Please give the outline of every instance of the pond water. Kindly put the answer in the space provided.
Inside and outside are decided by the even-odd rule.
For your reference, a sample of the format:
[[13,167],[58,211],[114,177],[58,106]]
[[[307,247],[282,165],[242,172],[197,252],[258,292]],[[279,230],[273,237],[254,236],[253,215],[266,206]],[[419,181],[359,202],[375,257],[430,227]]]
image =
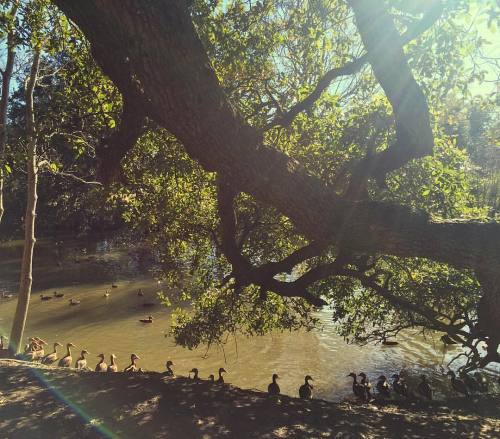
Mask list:
[[[190,368],[197,367],[203,379],[223,366],[227,371],[226,381],[243,388],[266,390],[272,373],[279,373],[282,393],[296,395],[305,375],[314,377],[315,397],[336,401],[351,396],[351,379],[345,376],[351,371],[366,372],[373,382],[382,373],[389,377],[404,370],[411,385],[423,371],[428,375],[439,396],[448,393],[449,385],[443,371],[450,359],[460,351],[457,347],[444,347],[438,335],[424,337],[417,331],[408,331],[398,337],[399,345],[390,347],[373,344],[361,347],[346,344],[335,332],[328,308],[318,312],[323,328],[311,332],[277,333],[262,337],[245,338],[241,336],[230,339],[224,349],[213,347],[209,350],[202,348],[191,351],[174,345],[172,338],[164,336],[169,332],[170,316],[168,310],[157,302],[156,295],[161,287],[148,270],[152,261],[114,246],[110,241],[88,242],[67,239],[58,242],[39,239],[35,252],[34,286],[25,337],[37,335],[50,343],[58,341],[64,345],[70,341],[78,347],[73,357],[84,347],[91,353],[88,357],[91,367],[98,362],[97,355],[102,352],[108,361],[110,353],[115,353],[120,369],[128,365],[132,351],[142,358],[138,363],[145,370],[163,371],[166,360],[172,359],[176,374],[187,375]],[[0,290],[16,293],[22,245],[19,240],[0,244]],[[16,304],[16,294],[10,299],[0,299],[0,333],[8,336]],[[50,295],[56,290],[65,294],[63,298],[41,301],[39,294]],[[151,324],[143,324],[138,320],[152,314],[155,321]],[[70,298],[82,300],[79,306],[69,306]],[[144,307],[143,302],[156,302],[154,307]],[[142,298],[136,294],[140,288],[145,293]],[[107,289],[110,293],[109,297],[103,297]]]

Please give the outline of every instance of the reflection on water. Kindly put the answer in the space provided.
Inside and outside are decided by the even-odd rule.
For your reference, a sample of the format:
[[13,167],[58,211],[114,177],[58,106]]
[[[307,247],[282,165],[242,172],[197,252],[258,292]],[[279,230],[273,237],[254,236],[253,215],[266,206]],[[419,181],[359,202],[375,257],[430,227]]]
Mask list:
[[[156,300],[158,285],[148,271],[151,261],[115,248],[108,240],[95,243],[38,241],[35,255],[34,287],[25,336],[36,335],[50,342],[58,341],[64,344],[71,341],[80,349],[84,348],[91,352],[89,365],[97,364],[97,354],[103,352],[109,362],[109,354],[115,353],[120,369],[127,365],[132,351],[140,356],[139,366],[149,370],[163,370],[166,360],[173,359],[175,372],[185,376],[192,367],[197,367],[203,379],[223,365],[228,371],[226,381],[241,387],[266,390],[272,373],[279,373],[282,392],[295,396],[305,374],[313,375],[316,397],[332,400],[339,400],[351,394],[351,380],[345,376],[352,371],[365,371],[373,381],[382,373],[388,376],[405,369],[410,376],[418,376],[424,369],[439,392],[449,388],[442,369],[452,357],[458,353],[458,348],[444,348],[438,337],[424,338],[417,332],[408,332],[398,337],[399,345],[393,347],[376,345],[360,346],[347,345],[335,332],[328,309],[319,312],[323,330],[294,333],[277,333],[263,337],[246,338],[242,336],[231,338],[224,349],[215,347],[207,352],[205,347],[191,351],[175,346],[171,338],[165,336],[169,330],[170,314]],[[22,251],[21,242],[11,242],[0,247],[0,290],[16,291],[20,256]],[[15,297],[9,300],[0,300],[0,333],[9,334],[16,303]],[[62,298],[41,302],[39,294],[51,294],[55,290],[66,295]],[[154,316],[154,324],[144,324],[138,320],[149,315]],[[71,298],[82,300],[80,306],[68,306]],[[155,307],[143,307],[144,302],[156,302]],[[140,288],[144,293],[143,298],[136,295]],[[103,297],[108,289],[109,297]]]

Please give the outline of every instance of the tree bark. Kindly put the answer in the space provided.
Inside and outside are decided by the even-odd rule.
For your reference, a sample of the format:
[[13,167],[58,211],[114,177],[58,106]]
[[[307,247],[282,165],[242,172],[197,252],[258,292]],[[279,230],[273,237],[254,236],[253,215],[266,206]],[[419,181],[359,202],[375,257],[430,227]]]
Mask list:
[[[456,266],[495,273],[500,267],[500,224],[456,220],[442,221],[432,220],[426,213],[403,206],[373,201],[356,201],[342,198],[320,180],[307,174],[298,162],[273,148],[263,144],[261,131],[247,125],[233,109],[225,96],[191,20],[185,0],[86,0],[53,0],[80,28],[91,43],[94,57],[104,71],[125,95],[130,91],[124,69],[119,68],[126,64],[141,92],[144,109],[148,116],[175,135],[183,144],[189,155],[209,171],[216,171],[238,190],[250,194],[262,202],[273,206],[290,219],[301,233],[314,242],[336,244],[350,251],[385,254],[406,257],[424,257]],[[370,29],[371,23],[361,7],[368,7],[372,2],[353,0],[352,5],[357,15],[357,25],[364,40],[374,72],[392,104],[396,118],[397,141],[384,156],[377,156],[375,177],[397,168],[412,158],[429,154],[432,150],[432,137],[425,98],[411,74],[395,34],[388,43],[380,29]],[[384,65],[379,60],[375,43],[388,44]],[[500,333],[500,309],[495,309],[498,317],[490,329]],[[398,75],[411,83],[408,89],[393,81]],[[377,22],[386,22],[383,9],[377,7]]]
[[40,51],[38,48],[34,53],[30,73],[26,84],[26,130],[28,150],[27,155],[27,203],[25,217],[25,230],[24,245],[21,268],[20,284],[17,303],[9,344],[9,350],[15,354],[19,354],[22,344],[23,334],[27,317],[32,284],[32,268],[34,247],[36,242],[35,233],[36,206],[37,204],[37,182],[38,176],[37,153],[37,138],[34,113],[33,93],[38,77],[40,58]]
[[[2,88],[0,102],[0,225],[5,211],[4,203],[5,168],[5,150],[7,142],[7,115],[10,92],[10,84],[12,76],[15,58],[15,35],[13,29],[9,29],[7,37],[7,53],[5,70],[2,73]],[[11,9],[10,14],[14,18],[16,14],[18,5],[16,1]]]

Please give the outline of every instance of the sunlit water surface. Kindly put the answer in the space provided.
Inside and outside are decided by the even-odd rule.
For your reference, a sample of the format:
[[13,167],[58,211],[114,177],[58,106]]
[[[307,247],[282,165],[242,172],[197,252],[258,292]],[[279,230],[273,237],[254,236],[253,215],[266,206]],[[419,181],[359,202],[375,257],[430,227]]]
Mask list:
[[[352,371],[365,371],[373,382],[381,374],[389,376],[404,369],[411,384],[424,370],[436,389],[438,396],[449,393],[449,386],[444,373],[448,361],[460,351],[455,347],[445,348],[438,335],[424,337],[416,331],[398,335],[399,346],[366,345],[361,347],[346,344],[336,333],[328,308],[318,313],[323,328],[309,332],[277,333],[262,337],[231,337],[224,348],[201,348],[191,351],[174,345],[172,339],[164,336],[169,332],[170,316],[168,310],[157,302],[156,295],[161,287],[149,272],[150,262],[133,253],[114,247],[109,241],[87,242],[66,239],[63,243],[57,244],[53,241],[38,240],[35,255],[34,286],[25,336],[37,335],[51,343],[58,341],[64,344],[70,341],[78,347],[73,357],[83,348],[89,350],[89,363],[92,367],[99,360],[95,357],[102,351],[109,360],[109,354],[115,353],[120,368],[127,366],[132,351],[140,356],[139,366],[147,370],[163,371],[166,360],[173,360],[176,374],[186,375],[191,368],[197,367],[203,379],[223,366],[228,371],[226,381],[241,387],[266,390],[272,373],[279,373],[282,393],[296,395],[306,373],[314,378],[315,397],[331,400],[338,400],[351,396],[351,380],[345,376]],[[22,242],[14,241],[0,245],[0,291],[16,292],[17,288]],[[12,299],[0,299],[0,333],[9,334],[16,303],[15,294]],[[55,290],[65,294],[64,298],[40,301],[39,294],[51,295]],[[144,324],[138,320],[149,315],[154,316],[154,324]],[[81,300],[80,306],[68,306],[71,298]],[[155,307],[143,307],[143,302],[156,302]],[[137,296],[138,289],[143,289],[144,297]],[[103,297],[106,290],[110,291],[110,298]]]

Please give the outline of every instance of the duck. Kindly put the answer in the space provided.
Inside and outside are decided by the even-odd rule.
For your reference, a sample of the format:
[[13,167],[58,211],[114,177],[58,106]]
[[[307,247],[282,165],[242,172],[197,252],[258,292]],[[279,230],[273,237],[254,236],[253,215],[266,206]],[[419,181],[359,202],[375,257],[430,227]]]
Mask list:
[[5,299],[9,299],[13,297],[13,294],[9,294],[4,292],[2,292],[1,298]]
[[366,392],[364,386],[357,382],[357,375],[353,372],[346,376],[348,377],[352,377],[353,379],[352,389],[355,396],[364,400],[366,397]]
[[365,394],[365,402],[369,402],[372,398],[371,390],[372,386],[364,372],[362,372],[357,375],[361,377],[360,385],[364,386]]
[[224,383],[224,379],[222,375],[223,373],[227,373],[227,372],[224,368],[220,367],[218,371],[218,376],[217,383]]
[[[199,375],[198,377],[199,372],[197,368],[192,368],[189,373],[188,375],[191,379],[196,381],[200,380]],[[191,377],[191,373],[193,373],[194,374],[192,378]]]
[[153,318],[150,314],[147,319],[140,319],[139,322],[144,323],[153,323]]
[[142,297],[144,296],[144,294],[142,290],[143,289],[139,289],[137,293],[137,296]]
[[400,344],[396,341],[393,341],[387,340],[386,336],[383,336],[382,339],[382,345],[389,346],[396,346]]
[[173,377],[174,375],[174,373],[171,367],[172,366],[175,364],[170,360],[169,359],[166,363],[166,369],[165,375],[169,377]]
[[76,299],[72,299],[74,298],[70,299],[69,304],[71,306],[73,306],[80,305],[81,301]]
[[468,398],[470,396],[469,391],[467,387],[464,382],[460,379],[456,378],[456,375],[454,371],[451,370],[447,372],[447,375],[451,377],[451,383],[452,387],[455,391],[464,395]]
[[62,344],[55,342],[53,345],[53,352],[44,356],[41,360],[41,363],[49,365],[54,363],[58,360],[57,347],[62,347]]
[[117,357],[113,354],[111,354],[110,357],[110,364],[108,365],[107,372],[116,372],[118,371],[118,367],[115,360],[116,360]]
[[73,343],[69,343],[65,346],[67,347],[67,352],[66,356],[60,359],[58,365],[60,367],[71,367],[72,361],[71,348],[75,348],[76,347]]
[[390,397],[390,387],[386,378],[385,375],[380,375],[377,382],[376,387],[377,390],[379,394],[380,395],[384,397]]
[[481,388],[480,383],[473,377],[466,373],[464,373],[461,377],[463,380],[465,384],[472,392],[476,392],[480,393],[482,391]]
[[394,380],[392,385],[395,392],[400,395],[404,397],[408,397],[408,387],[406,383],[402,377],[401,378],[399,374],[393,374],[391,378],[395,379]]
[[95,372],[107,372],[108,368],[108,366],[104,361],[105,357],[103,353],[101,353],[96,357],[101,359],[98,363],[95,368]]
[[278,374],[273,374],[272,377],[272,381],[268,386],[268,394],[271,395],[279,395],[280,393],[280,388],[277,382],[277,381],[279,378]]
[[478,383],[480,388],[480,391],[483,392],[487,392],[488,390],[488,382],[486,378],[478,372],[477,371],[474,375],[474,377]]
[[64,297],[65,294],[63,293],[58,293],[56,290],[55,292],[54,290],[53,295],[56,298],[60,298]]
[[429,384],[425,375],[421,375],[421,381],[418,385],[416,391],[422,396],[428,399],[428,400],[432,400],[433,396],[433,392],[431,387]]
[[111,286],[111,288],[118,288],[118,285],[113,283]]
[[210,374],[208,378],[208,381],[212,382],[216,381],[215,380],[214,374]]
[[45,296],[42,294],[40,294],[40,299],[43,301],[47,301],[52,300],[53,296],[48,296],[50,295]]
[[80,370],[83,369],[87,369],[87,361],[85,357],[85,355],[89,354],[89,352],[87,350],[83,349],[80,356],[77,360],[75,364],[75,368]]
[[446,345],[454,345],[459,344],[451,338],[448,334],[445,334],[440,337],[440,338],[442,342]]
[[139,369],[136,364],[136,360],[138,360],[141,358],[134,353],[132,353],[131,356],[131,364],[124,369],[124,372],[138,372],[139,370]]
[[313,393],[313,386],[308,382],[310,381],[314,381],[312,377],[310,375],[306,375],[304,380],[304,384],[299,388],[299,397],[302,399],[312,399]]

